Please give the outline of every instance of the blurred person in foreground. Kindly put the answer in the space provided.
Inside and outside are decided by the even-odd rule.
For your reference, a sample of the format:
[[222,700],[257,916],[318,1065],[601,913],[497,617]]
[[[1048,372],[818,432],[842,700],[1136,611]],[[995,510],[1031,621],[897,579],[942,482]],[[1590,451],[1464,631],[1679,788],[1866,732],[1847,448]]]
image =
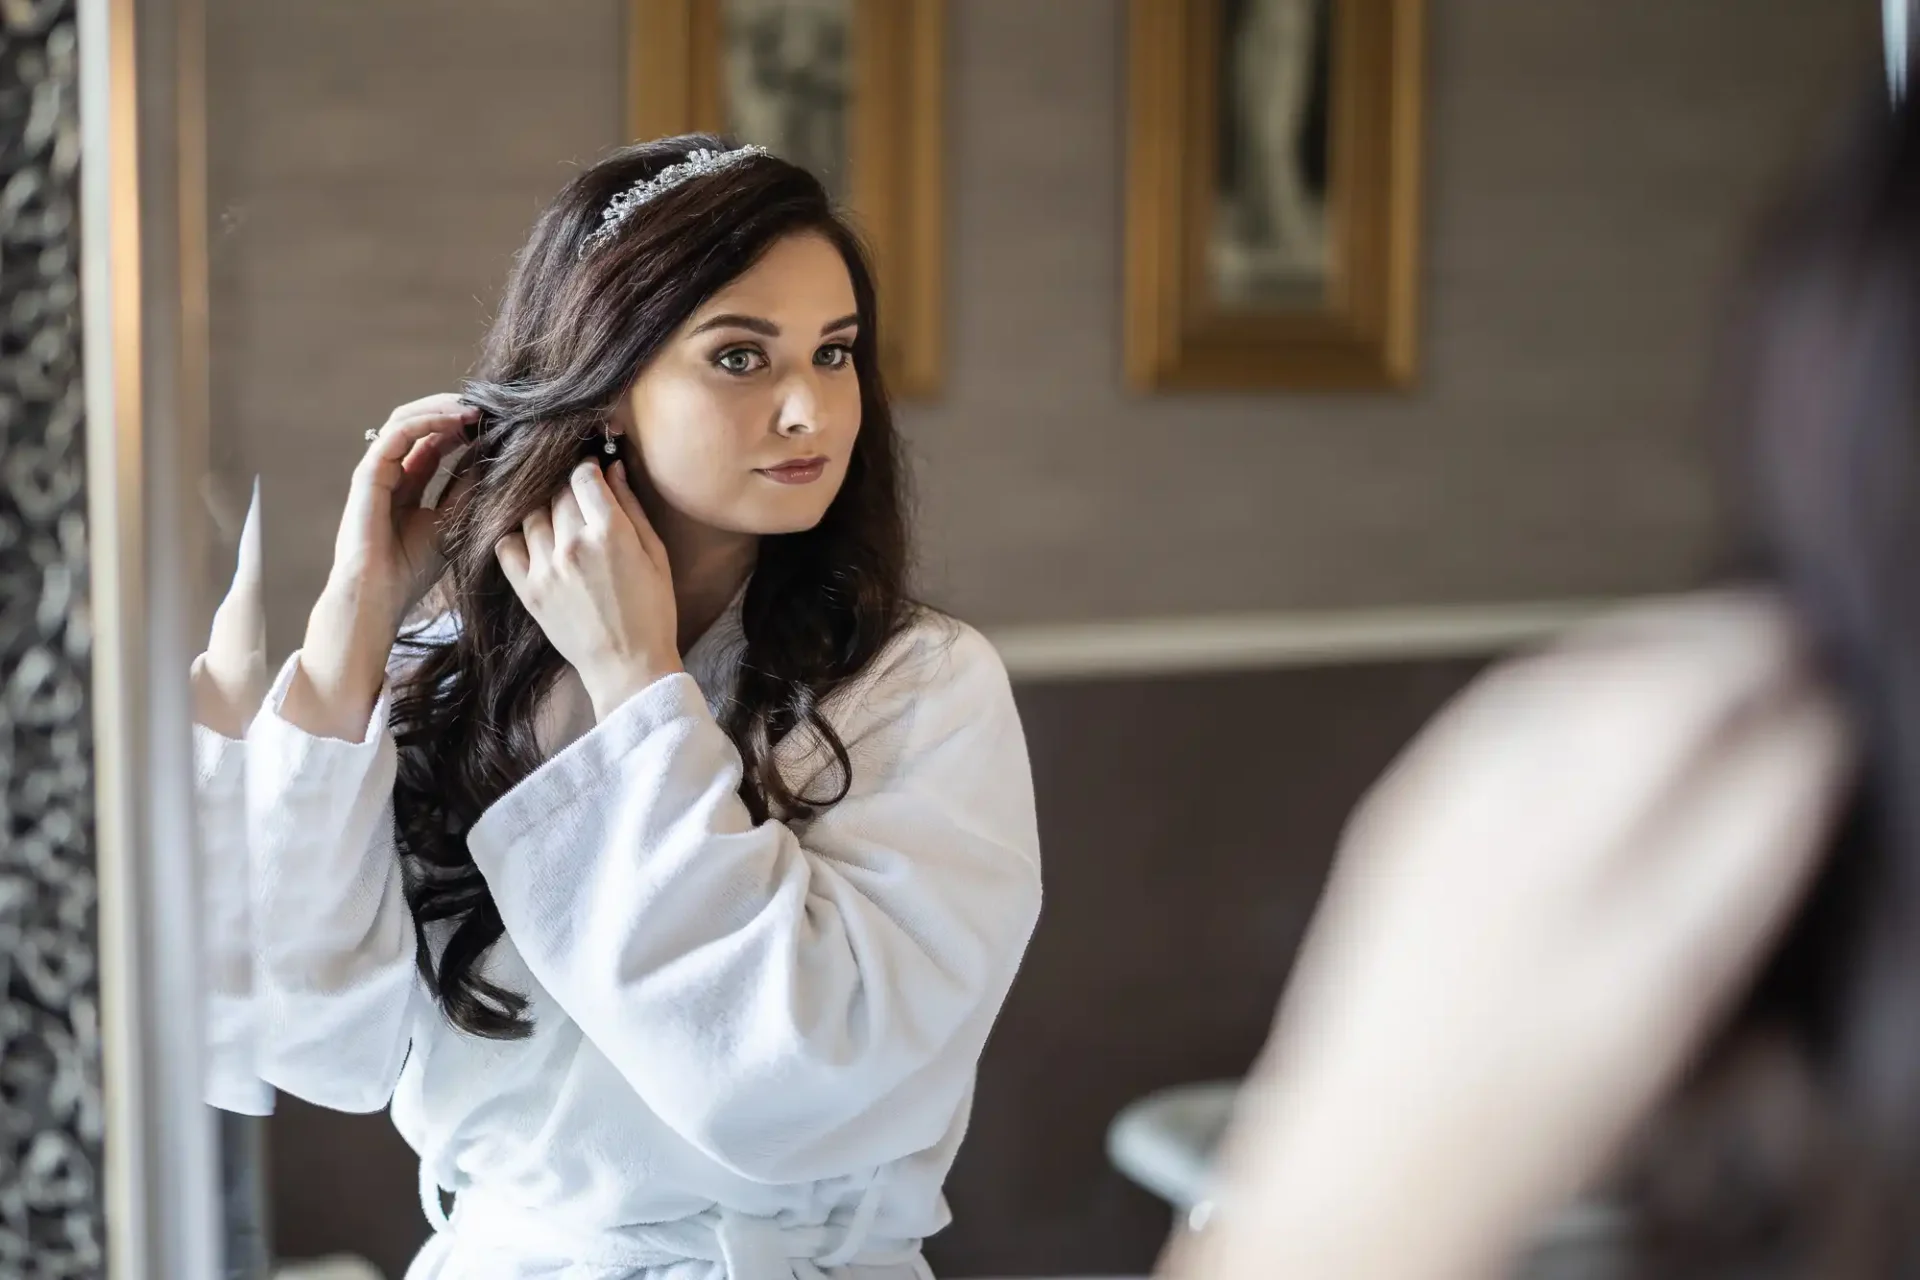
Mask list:
[[1507,1275],[1543,1219],[1574,1196],[1604,1184],[1632,1209],[1631,1276],[1843,1279],[1920,1276],[1920,562],[1920,126],[1911,107],[1872,109],[1769,225],[1731,333],[1740,479],[1751,553],[1746,586],[1612,619],[1489,674],[1426,730],[1357,811],[1232,1138],[1212,1224],[1175,1242],[1165,1265],[1176,1277],[1443,1280]]

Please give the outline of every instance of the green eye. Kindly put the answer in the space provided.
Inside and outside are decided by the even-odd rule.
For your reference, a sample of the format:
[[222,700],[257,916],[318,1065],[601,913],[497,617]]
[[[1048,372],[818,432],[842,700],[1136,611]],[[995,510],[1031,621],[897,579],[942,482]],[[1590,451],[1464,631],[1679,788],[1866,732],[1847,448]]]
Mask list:
[[742,347],[731,349],[720,354],[715,361],[716,365],[726,372],[736,375],[745,375],[755,371],[763,360],[759,353],[755,349]]
[[851,346],[844,344],[831,344],[820,349],[816,354],[816,363],[829,368],[836,369],[851,367],[853,360],[853,352]]

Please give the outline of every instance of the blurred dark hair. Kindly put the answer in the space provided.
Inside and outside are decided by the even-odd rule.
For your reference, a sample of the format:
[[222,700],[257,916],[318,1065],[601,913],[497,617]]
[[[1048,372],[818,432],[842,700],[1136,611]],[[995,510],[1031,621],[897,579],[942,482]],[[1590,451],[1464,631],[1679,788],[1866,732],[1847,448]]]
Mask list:
[[[763,538],[741,613],[746,649],[722,724],[744,760],[741,794],[754,819],[804,818],[844,796],[853,776],[848,751],[821,712],[822,701],[865,668],[906,623],[907,538],[897,440],[877,361],[878,321],[872,275],[860,244],[811,173],[775,157],[761,156],[683,182],[632,213],[618,232],[582,257],[581,246],[613,196],[701,148],[725,149],[723,140],[699,134],[624,147],[577,175],[542,214],[516,262],[466,400],[482,409],[472,491],[447,520],[449,566],[438,595],[458,629],[411,637],[418,660],[398,688],[392,716],[399,748],[394,815],[424,973],[450,1021],[472,1034],[504,1038],[527,1034],[526,999],[483,976],[483,958],[504,932],[500,914],[465,845],[467,833],[483,811],[541,764],[535,710],[563,673],[563,661],[511,590],[493,555],[494,544],[552,498],[580,462],[598,455],[606,419],[641,371],[703,302],[754,265],[777,241],[800,232],[822,235],[838,249],[850,274],[860,322],[852,357],[860,383],[861,425],[842,489],[813,530]],[[794,732],[810,732],[838,766],[829,795],[796,794],[775,764],[773,747]]]
[[1864,773],[1819,879],[1765,972],[1644,1153],[1639,1188],[1649,1230],[1648,1274],[1677,1277],[1766,1276],[1842,1279],[1920,1276],[1920,896],[1920,134],[1912,108],[1890,109],[1883,96],[1866,108],[1767,227],[1731,330],[1726,370],[1739,436],[1735,453],[1751,572],[1779,583],[1804,619],[1864,741]]

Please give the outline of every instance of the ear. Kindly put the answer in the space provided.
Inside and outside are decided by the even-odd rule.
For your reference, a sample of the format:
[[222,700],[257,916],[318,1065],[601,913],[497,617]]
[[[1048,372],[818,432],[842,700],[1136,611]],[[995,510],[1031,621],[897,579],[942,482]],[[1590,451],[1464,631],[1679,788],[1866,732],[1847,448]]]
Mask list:
[[629,436],[633,433],[634,423],[631,388],[621,392],[608,412],[606,424],[615,436]]

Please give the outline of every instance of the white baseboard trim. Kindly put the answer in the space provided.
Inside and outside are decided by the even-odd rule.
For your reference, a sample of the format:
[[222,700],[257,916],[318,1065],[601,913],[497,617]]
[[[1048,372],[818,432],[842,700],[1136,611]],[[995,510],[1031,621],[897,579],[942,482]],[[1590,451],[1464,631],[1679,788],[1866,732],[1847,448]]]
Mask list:
[[1057,681],[1493,655],[1546,640],[1577,623],[1640,601],[1619,598],[1320,612],[1283,612],[986,628],[1014,680]]

